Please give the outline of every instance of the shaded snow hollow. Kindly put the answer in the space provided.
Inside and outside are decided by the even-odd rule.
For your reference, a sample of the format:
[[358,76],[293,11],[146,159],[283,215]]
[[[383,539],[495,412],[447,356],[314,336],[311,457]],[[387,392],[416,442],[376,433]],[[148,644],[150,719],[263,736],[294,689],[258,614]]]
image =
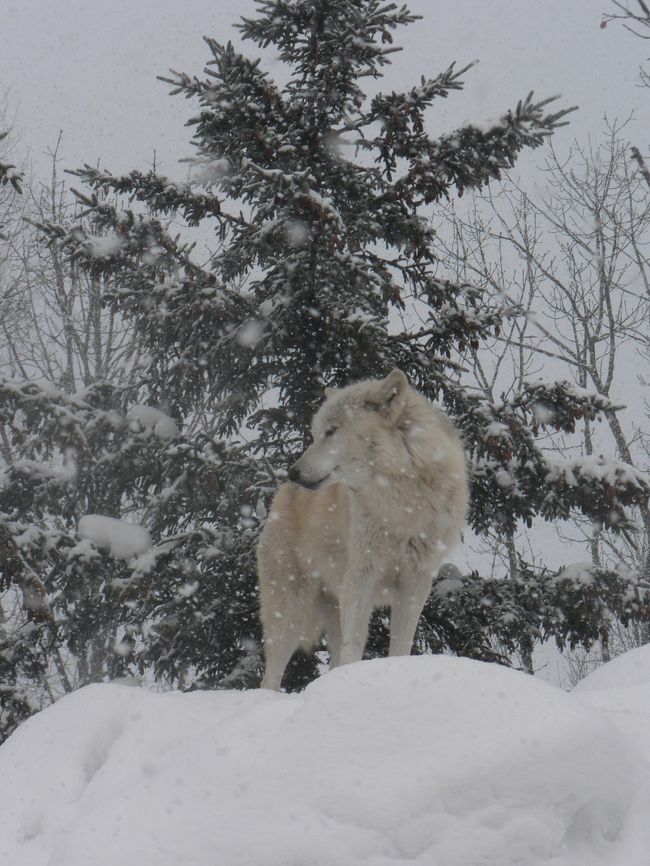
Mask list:
[[[21,726],[0,749],[0,863],[25,866],[329,866],[418,864],[435,866],[648,866],[648,792],[644,782],[647,766],[628,730],[617,728],[600,708],[611,683],[570,694],[526,675],[494,665],[436,655],[368,661],[335,670],[313,683],[301,695],[284,695],[258,690],[160,694],[114,684],[89,686],[65,698]],[[637,671],[635,711],[650,715],[650,649],[645,648],[643,675]],[[624,665],[613,683],[619,690],[626,677]],[[616,714],[625,713],[625,701],[616,705]]]

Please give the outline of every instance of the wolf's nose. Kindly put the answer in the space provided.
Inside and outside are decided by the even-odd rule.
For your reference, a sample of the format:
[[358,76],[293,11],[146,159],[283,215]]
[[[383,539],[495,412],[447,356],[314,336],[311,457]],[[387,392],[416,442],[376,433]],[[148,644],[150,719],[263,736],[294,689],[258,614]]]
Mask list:
[[296,483],[299,483],[300,477],[300,473],[294,464],[289,470],[288,475],[289,480]]

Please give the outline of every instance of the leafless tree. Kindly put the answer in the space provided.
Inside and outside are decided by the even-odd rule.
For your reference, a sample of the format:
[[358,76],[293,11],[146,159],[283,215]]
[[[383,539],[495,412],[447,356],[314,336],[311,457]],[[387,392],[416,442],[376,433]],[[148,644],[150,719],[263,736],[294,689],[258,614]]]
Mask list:
[[[446,223],[451,226],[451,234],[445,232],[442,224],[437,228],[446,252],[445,266],[451,267],[454,279],[459,283],[479,285],[489,294],[500,299],[506,299],[513,308],[529,313],[536,296],[536,286],[526,266],[517,267],[509,260],[504,242],[493,230],[493,219],[484,205],[489,200],[476,197],[469,212],[462,213],[450,204],[451,220]],[[501,396],[506,397],[517,391],[525,379],[541,371],[540,359],[531,351],[536,342],[541,348],[541,339],[532,334],[530,318],[525,315],[511,316],[499,337],[495,337],[481,352],[474,353],[468,370],[478,391],[491,402],[497,403]],[[503,539],[493,539],[490,544],[495,566],[498,561],[504,562],[510,574],[517,574],[517,555],[515,535]],[[523,226],[525,232],[536,232],[536,228],[525,219]]]
[[81,220],[78,205],[59,172],[60,138],[51,154],[51,174],[48,183],[27,187],[25,215],[21,230],[15,232],[9,243],[11,259],[5,293],[13,306],[21,310],[20,319],[4,319],[0,325],[5,350],[3,359],[5,368],[26,378],[46,378],[69,394],[100,380],[108,379],[115,384],[126,384],[132,376],[138,348],[132,329],[125,324],[112,308],[102,305],[103,287],[99,278],[90,278],[63,259],[59,251],[45,243],[36,225],[44,223],[73,224]]
[[[10,130],[6,106],[0,101],[0,321],[6,324],[7,329],[12,329],[20,315],[20,309],[13,299],[10,284],[10,271],[13,258],[12,247],[23,228],[22,217],[25,198],[22,194],[23,172],[15,165],[18,161],[16,154],[17,146],[14,135]],[[3,348],[0,336],[0,354]]]
[[[37,226],[47,222],[69,227],[83,221],[76,199],[60,175],[60,139],[51,154],[51,174],[46,184],[23,180],[20,212],[12,210],[4,240],[0,243],[0,376],[49,381],[67,394],[73,394],[99,381],[131,389],[138,379],[139,344],[133,328],[101,301],[107,285],[77,269],[54,248],[47,244]],[[62,647],[53,651],[49,670],[38,694],[33,696],[35,703],[70,690],[78,679],[85,682],[97,675],[92,672],[99,657],[106,658],[107,635],[99,628],[88,646],[88,655],[75,656]],[[9,585],[0,600],[0,627],[3,617],[6,628],[16,631],[29,626],[28,617],[16,588]],[[0,417],[0,464],[13,464],[21,458],[20,446],[10,435],[6,420]],[[0,185],[0,208],[7,188]]]
[[[650,6],[646,0],[636,0],[635,5],[631,2],[621,2],[621,0],[611,0],[617,12],[605,13],[601,22],[601,28],[605,28],[610,21],[622,21],[625,28],[639,38],[650,41]],[[648,186],[650,187],[650,171],[645,158],[637,146],[630,146],[631,154]],[[642,84],[650,88],[650,73],[645,67],[640,67],[639,73]]]
[[[622,127],[612,126],[603,143],[575,147],[565,160],[552,151],[545,168],[546,191],[531,193],[515,182],[508,182],[498,191],[478,195],[469,214],[453,213],[454,234],[446,240],[446,257],[461,278],[478,283],[511,305],[516,314],[508,330],[473,358],[472,371],[477,387],[491,398],[510,391],[542,370],[556,378],[565,378],[618,404],[623,386],[628,394],[634,384],[638,404],[624,415],[632,420],[624,423],[613,413],[597,428],[586,418],[576,436],[548,436],[547,447],[578,450],[585,455],[614,452],[620,460],[643,470],[648,463],[649,443],[643,433],[645,384],[638,374],[650,352],[650,191],[622,136]],[[650,509],[643,507],[636,514],[637,532],[617,536],[597,531],[590,525],[578,521],[568,540],[587,544],[593,561],[600,566],[612,561],[631,563],[643,574],[650,578]],[[505,550],[508,572],[516,574],[517,548],[529,542],[524,532],[520,537],[495,540],[495,550]]]
[[650,39],[650,5],[644,0],[636,0],[636,3],[628,2],[621,2],[621,0],[612,0],[612,4],[616,8],[615,12],[608,13],[604,14],[601,23],[601,28],[605,28],[609,22],[618,20],[623,21],[625,27],[631,32],[643,39]]

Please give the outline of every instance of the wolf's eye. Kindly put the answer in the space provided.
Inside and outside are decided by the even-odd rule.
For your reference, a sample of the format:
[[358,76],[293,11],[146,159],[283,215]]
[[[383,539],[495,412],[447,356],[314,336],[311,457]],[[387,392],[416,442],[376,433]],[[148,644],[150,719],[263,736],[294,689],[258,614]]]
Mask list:
[[335,433],[338,428],[334,426],[330,426],[325,430],[324,435],[326,438],[331,436]]

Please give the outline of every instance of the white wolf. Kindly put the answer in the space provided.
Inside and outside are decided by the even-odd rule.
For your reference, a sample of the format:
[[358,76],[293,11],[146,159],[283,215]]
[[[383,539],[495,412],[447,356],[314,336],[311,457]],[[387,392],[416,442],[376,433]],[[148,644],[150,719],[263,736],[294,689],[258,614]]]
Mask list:
[[325,632],[333,666],[361,660],[366,641],[369,621],[374,607],[391,607],[390,655],[409,655],[421,611],[432,587],[432,579],[445,554],[460,538],[466,515],[468,499],[466,464],[460,437],[447,417],[412,388],[403,372],[395,368],[385,379],[362,381],[339,390],[325,389],[326,399],[312,422],[313,442],[288,473],[292,483],[281,485],[274,499],[258,548],[258,566],[266,664],[262,687],[279,689],[284,669],[297,648],[311,649]]

